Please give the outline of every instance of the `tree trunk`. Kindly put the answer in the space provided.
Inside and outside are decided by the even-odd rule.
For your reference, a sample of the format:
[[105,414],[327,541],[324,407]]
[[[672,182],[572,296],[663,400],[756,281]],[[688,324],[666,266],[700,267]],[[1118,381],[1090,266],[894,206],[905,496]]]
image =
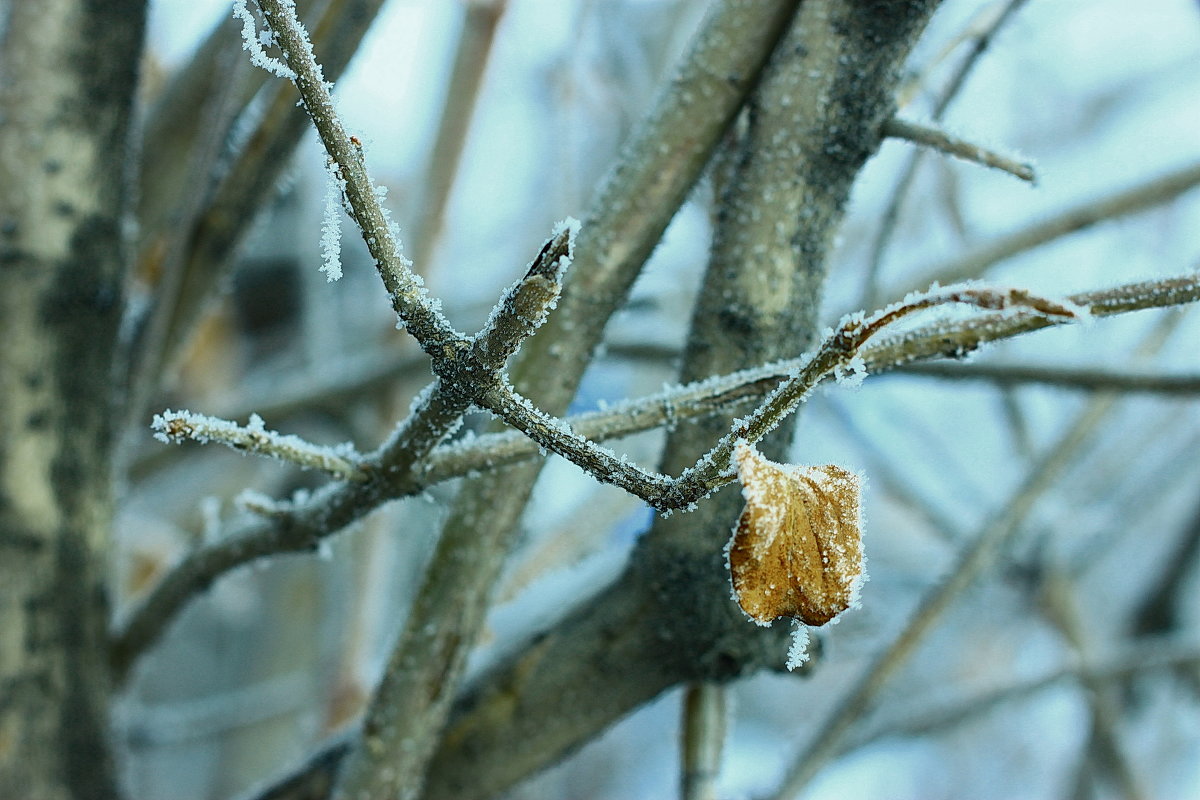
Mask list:
[[11,3],[0,54],[0,315],[6,337],[0,355],[0,523],[0,784],[6,796],[46,799],[116,797],[117,788],[108,728],[106,558],[113,503],[111,461],[116,432],[111,380],[123,302],[129,130],[145,14],[145,0],[44,0]]

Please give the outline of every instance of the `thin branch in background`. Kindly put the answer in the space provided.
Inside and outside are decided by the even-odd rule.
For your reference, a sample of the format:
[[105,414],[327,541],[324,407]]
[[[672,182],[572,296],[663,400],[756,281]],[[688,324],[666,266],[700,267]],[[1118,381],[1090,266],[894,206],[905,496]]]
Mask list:
[[905,140],[970,162],[997,169],[1029,182],[1036,182],[1036,175],[1032,166],[968,141],[938,128],[898,118],[892,118],[883,126],[883,135],[890,137]]
[[[962,256],[943,263],[911,282],[913,288],[935,282],[946,284],[979,278],[993,265],[1104,221],[1141,212],[1169,202],[1200,185],[1200,161],[1185,167],[1141,182],[1135,185],[1080,204],[979,247]],[[894,294],[901,294],[911,289],[901,289]]]
[[158,439],[166,443],[180,443],[188,439],[201,443],[218,442],[239,451],[266,455],[305,469],[316,469],[343,480],[366,480],[367,475],[360,466],[361,458],[349,445],[333,448],[318,446],[292,435],[284,435],[266,429],[262,417],[251,415],[248,425],[242,426],[232,422],[190,412],[168,410],[155,416],[152,425]]
[[413,228],[413,260],[419,270],[427,274],[443,230],[446,207],[457,176],[462,154],[479,95],[498,25],[507,7],[507,0],[472,0],[466,3],[450,76],[434,141],[421,184],[418,218]]
[[1195,571],[1200,551],[1200,507],[1193,511],[1191,520],[1173,547],[1171,556],[1164,561],[1159,575],[1144,594],[1131,615],[1128,625],[1131,635],[1138,637],[1169,634],[1179,628],[1183,611],[1182,600],[1187,580]]
[[852,751],[886,738],[909,739],[932,734],[976,719],[995,709],[1007,707],[1014,702],[1066,683],[1082,683],[1085,676],[1105,684],[1139,677],[1152,672],[1200,666],[1200,644],[1158,639],[1140,639],[1134,644],[1127,645],[1115,654],[1097,659],[1088,664],[1074,663],[1035,678],[1020,681],[951,701],[919,700],[911,703],[911,710],[902,710],[849,737],[846,749]]
[[[901,172],[880,220],[880,225],[872,244],[860,305],[862,307],[875,307],[882,301],[879,282],[883,261],[895,231],[901,209],[909,193],[925,152],[918,150],[911,153]],[[999,3],[992,7],[1000,10],[980,23],[973,22],[968,29],[972,42],[970,49],[934,102],[930,118],[935,122],[942,121],[953,100],[959,95],[967,80],[999,31],[1028,0],[1007,0],[1002,7]],[[986,9],[980,15],[989,13],[993,9]]]
[[720,772],[727,729],[728,701],[727,686],[706,682],[689,685],[684,695],[681,726],[681,800],[718,800],[717,779]]
[[1129,800],[1141,800],[1148,797],[1143,788],[1143,780],[1138,774],[1120,741],[1119,728],[1120,709],[1111,684],[1092,676],[1086,666],[1091,663],[1093,646],[1077,604],[1077,591],[1070,576],[1058,565],[1052,563],[1045,572],[1039,595],[1043,612],[1067,642],[1084,667],[1081,675],[1091,716],[1091,736],[1087,747],[1095,754],[1088,761],[1114,780],[1123,796]]
[[1100,395],[1093,399],[1062,437],[1050,446],[1003,509],[974,539],[963,551],[956,566],[922,599],[904,627],[882,651],[818,729],[798,759],[790,766],[778,791],[771,796],[775,800],[786,800],[797,796],[815,775],[844,749],[846,738],[859,718],[961,595],[994,561],[1021,528],[1032,508],[1089,442],[1115,405],[1114,396]]
[[[1149,478],[1140,485],[1128,482],[1111,487],[1109,492],[1119,492],[1113,504],[1129,510],[1120,518],[1114,518],[1075,548],[1070,556],[1063,558],[1063,562],[1071,564],[1073,575],[1084,576],[1111,551],[1117,543],[1130,537],[1142,536],[1149,527],[1143,522],[1164,506],[1181,486],[1192,486],[1197,477],[1195,453],[1200,444],[1200,435],[1194,432],[1182,437],[1170,421],[1166,421],[1162,430],[1163,444],[1159,445],[1167,454],[1158,462]],[[1150,441],[1147,446],[1154,446],[1156,442]]]
[[1127,393],[1144,393],[1172,396],[1188,396],[1200,393],[1200,375],[1168,375],[1116,370],[1005,364],[972,363],[968,364],[914,364],[903,367],[891,373],[895,376],[914,376],[957,381],[984,381],[1004,388],[1031,384],[1078,391],[1113,391]]

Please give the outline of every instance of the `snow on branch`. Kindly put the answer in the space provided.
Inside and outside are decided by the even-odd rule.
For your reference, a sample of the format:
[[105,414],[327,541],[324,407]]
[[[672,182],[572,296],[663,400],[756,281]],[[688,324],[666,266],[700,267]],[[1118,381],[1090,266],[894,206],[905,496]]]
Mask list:
[[293,435],[284,435],[266,429],[264,422],[257,414],[252,414],[246,426],[218,418],[183,410],[175,411],[168,410],[154,416],[152,424],[156,439],[165,443],[181,443],[188,439],[199,443],[218,442],[240,451],[270,456],[306,469],[316,469],[346,480],[365,480],[367,475],[361,466],[361,458],[348,443],[333,448],[316,445]]
[[[118,679],[126,678],[134,661],[151,647],[185,604],[222,574],[254,560],[286,552],[305,551],[390,500],[415,495],[440,481],[534,457],[544,448],[567,455],[583,436],[595,439],[614,438],[708,414],[767,395],[784,381],[802,371],[812,358],[800,358],[695,383],[542,428],[537,443],[513,433],[492,434],[434,448],[419,456],[422,447],[408,448],[405,444],[455,417],[452,409],[433,400],[441,394],[431,391],[396,436],[367,459],[379,481],[332,484],[304,503],[279,506],[268,515],[235,523],[214,542],[190,554],[165,577],[132,613],[115,635],[113,662]],[[892,337],[881,337],[866,343],[859,352],[868,372],[878,372],[922,360],[961,356],[989,343],[1070,321],[1075,317],[1008,311],[949,321],[932,322]],[[1163,308],[1200,301],[1200,272],[1072,295],[1068,301],[1098,317],[1151,308]],[[717,468],[715,478],[704,482],[696,478],[698,465],[692,469],[692,484],[710,492],[733,478]],[[636,489],[636,467],[616,457],[605,460],[615,475],[629,474]],[[630,491],[653,505],[663,502],[661,485],[655,480],[652,492]],[[564,436],[569,436],[568,448],[558,448]]]

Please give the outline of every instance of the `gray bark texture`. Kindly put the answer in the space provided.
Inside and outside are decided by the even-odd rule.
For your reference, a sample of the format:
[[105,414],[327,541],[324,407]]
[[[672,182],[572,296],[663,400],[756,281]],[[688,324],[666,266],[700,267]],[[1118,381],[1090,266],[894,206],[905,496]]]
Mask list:
[[[855,176],[879,144],[881,126],[890,117],[899,69],[937,2],[805,2],[773,59],[747,112],[746,130],[734,146],[732,173],[722,201],[710,266],[695,312],[681,380],[690,380],[801,352],[814,341],[827,253]],[[786,650],[784,625],[767,631],[750,624],[731,601],[722,550],[741,503],[735,490],[726,490],[693,512],[659,519],[638,545],[619,581],[485,675],[460,699],[430,771],[427,798],[487,798],[551,763],[668,688],[696,680],[725,680],[763,668],[780,668]],[[669,438],[662,466],[671,475],[688,465],[729,427],[725,418],[682,427]],[[776,455],[786,446],[786,430],[766,452]]]
[[0,530],[0,786],[6,798],[115,798],[117,789],[107,724],[108,678],[105,633],[108,620],[105,581],[113,501],[111,462],[116,414],[112,383],[126,263],[125,212],[129,204],[129,132],[145,14],[144,0],[49,0],[12,3],[0,54],[0,314],[6,338],[0,356]]

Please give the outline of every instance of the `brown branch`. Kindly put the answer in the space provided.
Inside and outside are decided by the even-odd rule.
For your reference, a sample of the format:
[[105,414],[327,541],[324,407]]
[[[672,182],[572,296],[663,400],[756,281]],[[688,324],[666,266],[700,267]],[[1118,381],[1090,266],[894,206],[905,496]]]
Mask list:
[[993,265],[1104,221],[1141,212],[1169,202],[1200,184],[1200,163],[1194,163],[1178,170],[1149,179],[1135,185],[1080,204],[979,247],[971,252],[942,264],[911,283],[910,287],[896,291],[898,295],[933,282],[946,284],[979,278]]
[[937,128],[898,118],[892,118],[885,123],[883,130],[885,136],[901,139],[971,162],[1001,170],[1028,182],[1036,182],[1036,175],[1031,165],[993,151]]
[[955,381],[984,381],[1003,387],[1030,385],[1041,385],[1070,390],[1085,391],[1113,391],[1129,393],[1148,393],[1166,395],[1193,395],[1200,392],[1200,375],[1170,375],[1097,369],[1006,364],[915,364],[903,367],[890,374],[901,376],[908,375]]
[[[745,98],[796,2],[726,2],[715,4],[675,77],[611,170],[588,214],[578,242],[579,255],[555,317],[527,344],[513,369],[514,383],[552,413],[560,413],[570,400],[608,319],[623,301],[633,281]],[[445,524],[429,569],[380,686],[376,722],[387,716],[392,724],[365,730],[366,747],[357,750],[347,766],[347,786],[369,787],[375,795],[418,791],[429,756],[444,725],[466,658],[482,624],[487,604],[540,465],[530,465],[491,472],[484,480],[466,485]]]

